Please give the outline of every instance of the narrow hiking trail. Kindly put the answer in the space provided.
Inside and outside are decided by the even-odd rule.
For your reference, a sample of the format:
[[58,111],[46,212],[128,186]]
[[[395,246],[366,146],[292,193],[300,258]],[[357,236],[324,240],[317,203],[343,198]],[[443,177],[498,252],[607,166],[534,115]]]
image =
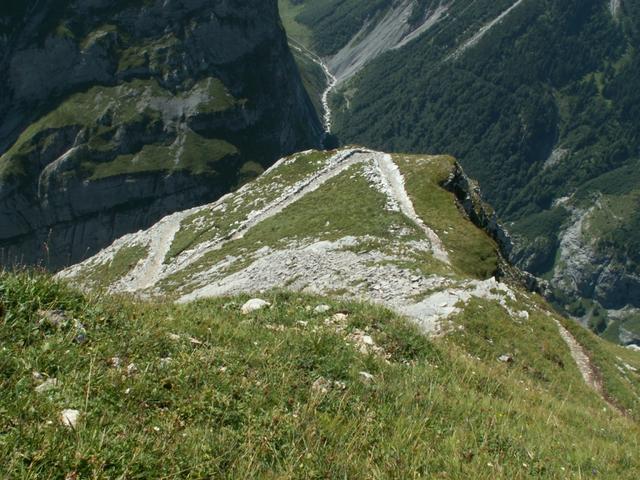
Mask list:
[[124,291],[129,292],[134,292],[147,289],[153,286],[161,274],[166,256],[169,251],[173,241],[180,228],[181,223],[190,211],[176,213],[164,218],[158,225],[157,231],[151,237],[149,247],[149,254],[146,259],[135,268],[130,274],[131,280],[127,282]]
[[557,320],[555,320],[560,334],[562,338],[570,349],[571,355],[575,362],[586,384],[600,394],[604,398],[603,386],[595,369],[592,365],[586,352],[569,331]]
[[570,351],[572,357],[586,384],[596,392],[602,399],[606,403],[613,409],[626,416],[625,411],[609,399],[606,393],[602,382],[600,373],[593,365],[585,349],[575,338],[558,320],[553,320],[556,322],[560,335],[567,345]]
[[434,231],[427,226],[424,222],[417,214],[404,186],[404,178],[399,170],[398,166],[393,162],[391,155],[377,153],[373,159],[380,173],[383,180],[387,185],[391,196],[398,204],[402,213],[411,220],[419,229],[425,233],[432,246],[434,257],[447,264],[450,264],[449,257],[440,239]]

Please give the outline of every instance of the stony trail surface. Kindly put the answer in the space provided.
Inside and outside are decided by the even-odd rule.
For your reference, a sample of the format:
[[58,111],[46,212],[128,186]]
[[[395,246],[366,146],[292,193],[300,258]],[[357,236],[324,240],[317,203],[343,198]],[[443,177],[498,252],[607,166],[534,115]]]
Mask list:
[[624,415],[627,413],[618,405],[612,402],[606,393],[601,378],[601,374],[592,363],[587,352],[584,348],[575,338],[559,321],[555,320],[560,334],[570,350],[571,355],[586,384],[596,392],[610,407]]
[[156,282],[162,272],[164,261],[174,239],[180,228],[181,222],[186,216],[188,211],[177,213],[165,218],[158,224],[158,228],[150,239],[149,250],[149,255],[144,261],[139,263],[136,268],[131,274],[131,280],[127,282],[123,285],[123,291],[130,292],[134,292],[146,289],[152,287]]
[[592,365],[586,352],[573,336],[560,322],[556,320],[557,325],[561,336],[569,348],[571,355],[575,362],[586,384],[592,388],[604,398],[603,386],[595,369]]
[[375,154],[375,162],[382,175],[383,180],[387,183],[389,190],[391,196],[398,204],[402,213],[414,222],[425,234],[431,243],[434,255],[439,260],[450,265],[449,257],[440,239],[434,231],[427,226],[424,222],[417,214],[404,186],[404,179],[397,166],[393,161],[391,155],[387,154]]

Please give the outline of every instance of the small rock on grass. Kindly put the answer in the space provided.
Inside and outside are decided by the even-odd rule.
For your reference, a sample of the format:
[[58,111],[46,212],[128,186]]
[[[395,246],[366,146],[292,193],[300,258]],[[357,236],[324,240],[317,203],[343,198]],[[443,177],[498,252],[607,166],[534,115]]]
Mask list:
[[36,393],[43,393],[54,389],[58,386],[59,382],[56,378],[49,378],[35,388]]
[[65,312],[61,310],[39,310],[38,315],[40,318],[39,323],[41,326],[45,325],[56,328],[61,328],[65,327],[68,323],[68,318]]
[[255,298],[248,301],[241,307],[241,313],[246,314],[272,306],[269,302],[259,298]]
[[85,343],[88,339],[87,337],[87,333],[86,329],[82,323],[76,320],[75,322],[76,334],[74,341],[79,344],[81,344]]
[[81,414],[80,411],[73,409],[66,409],[61,412],[60,416],[60,420],[63,425],[69,428],[74,429],[76,428]]
[[333,315],[332,320],[335,322],[343,322],[347,320],[348,316],[347,314],[343,313],[337,313]]
[[360,377],[363,382],[368,383],[372,382],[374,380],[374,376],[368,372],[362,371],[360,372],[359,373]]
[[501,355],[498,359],[500,362],[507,363],[512,363],[514,360],[512,356],[508,354],[503,354],[505,355]]
[[319,394],[324,394],[328,393],[328,392],[331,387],[331,382],[325,378],[324,377],[320,377],[313,383],[311,388],[314,393]]
[[322,304],[315,307],[314,310],[315,313],[324,313],[328,312],[331,308],[331,307],[325,304]]

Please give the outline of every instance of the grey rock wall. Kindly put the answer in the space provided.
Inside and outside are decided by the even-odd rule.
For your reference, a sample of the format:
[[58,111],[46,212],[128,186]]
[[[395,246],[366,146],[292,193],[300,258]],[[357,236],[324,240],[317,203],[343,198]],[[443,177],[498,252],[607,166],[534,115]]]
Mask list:
[[[122,234],[147,227],[168,213],[213,200],[256,173],[256,164],[266,167],[281,156],[318,145],[322,129],[301,82],[280,22],[276,0],[75,0],[29,1],[13,12],[0,11],[0,65],[7,74],[0,76],[0,261],[5,265],[15,262],[28,264],[41,263],[53,269],[80,261]],[[221,140],[235,148],[209,171],[182,165],[184,139],[193,134],[204,141]],[[94,175],[97,167],[124,159],[136,163],[145,146],[163,147],[171,156],[154,158],[159,168],[125,168],[106,177]],[[222,109],[209,106],[220,94],[198,94],[197,85],[212,80],[220,81],[235,103]],[[79,93],[86,93],[81,105],[69,101]],[[125,99],[118,89],[124,86],[134,92]],[[249,162],[254,166],[249,174],[242,171]],[[119,112],[134,110],[126,119]],[[167,167],[175,157],[176,169]],[[202,157],[205,149],[193,154]]]

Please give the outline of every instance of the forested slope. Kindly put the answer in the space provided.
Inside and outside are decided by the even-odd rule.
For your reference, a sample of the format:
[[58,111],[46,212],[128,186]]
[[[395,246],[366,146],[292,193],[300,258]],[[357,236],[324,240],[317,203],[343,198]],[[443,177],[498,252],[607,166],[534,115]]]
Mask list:
[[[515,238],[514,260],[533,273],[550,279],[556,291],[556,302],[602,331],[610,323],[600,305],[624,321],[631,312],[618,310],[626,306],[640,307],[639,246],[637,236],[631,234],[639,224],[638,131],[640,64],[638,57],[640,4],[628,0],[617,6],[605,0],[501,1],[447,1],[416,4],[414,19],[429,14],[435,7],[445,7],[447,13],[417,39],[370,62],[359,74],[341,86],[333,99],[335,132],[344,143],[360,143],[387,150],[445,152],[457,156],[470,174],[479,180],[485,194],[509,226]],[[380,17],[375,5],[388,9],[400,2],[324,1],[308,5],[295,19],[312,30],[309,44],[328,57],[344,46],[342,30],[359,31]],[[574,301],[575,294],[598,303]],[[360,5],[360,15],[350,15]]]

